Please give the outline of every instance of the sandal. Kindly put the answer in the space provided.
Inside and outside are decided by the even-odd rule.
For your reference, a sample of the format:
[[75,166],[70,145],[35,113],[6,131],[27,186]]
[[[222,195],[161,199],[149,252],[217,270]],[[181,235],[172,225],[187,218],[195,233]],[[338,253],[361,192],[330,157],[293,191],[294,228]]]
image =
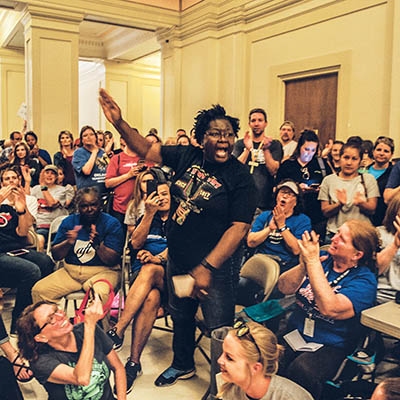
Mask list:
[[[23,364],[24,361],[20,355],[21,354],[17,354],[16,358],[14,359],[12,363],[11,363],[13,367],[19,367],[15,375],[16,378],[19,382],[24,383],[31,381],[33,378],[33,372],[29,365],[27,365]],[[31,375],[27,378],[22,378],[20,375],[23,370],[24,372],[24,370]],[[19,358],[20,362],[16,362]]]

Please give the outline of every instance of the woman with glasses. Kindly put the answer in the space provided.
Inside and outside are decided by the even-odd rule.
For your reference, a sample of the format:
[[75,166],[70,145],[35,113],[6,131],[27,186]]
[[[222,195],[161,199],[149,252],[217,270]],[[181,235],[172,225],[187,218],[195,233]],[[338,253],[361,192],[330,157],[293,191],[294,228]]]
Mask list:
[[286,378],[277,375],[279,358],[284,348],[278,344],[276,336],[268,329],[261,325],[254,322],[237,321],[234,325],[233,329],[229,331],[223,342],[223,352],[218,361],[221,373],[221,377],[224,382],[217,397],[224,400],[246,400],[250,399],[269,400],[312,400],[311,395],[300,386]]
[[320,399],[325,381],[333,377],[344,358],[353,351],[363,332],[359,319],[361,312],[375,304],[377,286],[375,260],[379,245],[379,237],[377,231],[370,222],[357,220],[348,220],[339,229],[332,239],[328,252],[320,254],[318,235],[314,232],[305,232],[300,242],[300,264],[281,275],[278,282],[278,289],[286,295],[296,295],[296,307],[288,319],[287,333],[295,331],[307,342],[322,344],[324,346],[313,352],[294,350],[287,345],[281,365],[280,372],[309,391],[315,400]]
[[367,172],[374,176],[378,184],[380,194],[375,213],[371,218],[372,221],[375,226],[381,226],[387,207],[384,201],[383,195],[389,178],[390,173],[393,167],[391,161],[395,148],[393,139],[381,135],[374,143],[373,152],[374,163],[367,168]]
[[113,349],[113,343],[97,325],[103,314],[103,308],[99,297],[97,293],[92,304],[86,309],[84,322],[73,326],[65,314],[54,302],[41,301],[26,308],[18,321],[18,345],[23,356],[29,361],[35,377],[44,387],[48,393],[50,400],[85,399],[92,399],[107,400],[114,399],[109,381],[110,371],[114,372],[116,388],[118,389],[117,400],[126,399],[126,381],[124,368],[118,356]]
[[379,189],[375,178],[370,174],[360,174],[359,169],[362,157],[362,150],[359,144],[354,141],[349,141],[341,148],[341,169],[339,173],[330,175],[324,178],[322,182],[318,197],[321,202],[322,211],[328,219],[327,225],[326,238],[327,243],[331,239],[341,225],[349,219],[356,219],[371,222],[370,218],[375,212],[379,195]]
[[319,140],[317,134],[311,130],[304,130],[301,134],[296,149],[291,158],[282,163],[278,171],[276,178],[276,183],[288,178],[292,179],[299,184],[302,191],[305,208],[305,214],[311,219],[312,227],[323,239],[325,232],[326,220],[321,211],[321,206],[318,200],[318,194],[320,185],[324,176],[331,174],[332,172],[326,161],[318,156]]
[[[200,303],[207,328],[210,330],[233,323],[236,286],[238,282],[241,256],[237,250],[248,230],[255,210],[255,187],[246,166],[231,155],[239,127],[239,120],[228,115],[223,107],[216,105],[209,109],[201,110],[195,118],[195,135],[202,148],[191,146],[162,146],[158,143],[150,143],[124,121],[119,107],[107,92],[100,89],[100,102],[106,117],[114,126],[125,140],[128,146],[146,160],[170,167],[175,171],[171,187],[171,206],[169,214],[167,280],[169,300],[169,308],[174,324],[173,348],[174,356],[172,364],[154,381],[157,387],[172,385],[179,379],[188,379],[195,374],[194,356],[196,323],[194,318]],[[178,298],[173,289],[170,277],[189,273],[194,277],[194,289],[190,297]]]
[[285,179],[277,185],[275,206],[273,210],[262,212],[256,219],[253,224],[250,232],[247,237],[247,245],[251,248],[256,248],[256,252],[270,255],[279,260],[281,269],[281,273],[298,264],[298,256],[300,252],[298,241],[306,230],[311,231],[311,222],[308,216],[300,212],[302,208],[301,195],[301,191],[299,185],[291,179]]

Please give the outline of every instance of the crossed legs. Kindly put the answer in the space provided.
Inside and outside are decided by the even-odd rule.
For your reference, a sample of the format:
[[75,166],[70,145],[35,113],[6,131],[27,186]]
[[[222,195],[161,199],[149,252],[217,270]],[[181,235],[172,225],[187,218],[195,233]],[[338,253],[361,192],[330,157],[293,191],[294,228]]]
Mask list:
[[[132,333],[132,349],[135,343],[139,343],[144,340],[140,353],[141,353],[153,326],[161,300],[160,299],[160,292],[163,291],[164,283],[164,269],[161,265],[153,264],[144,264],[141,269],[140,272],[130,288],[125,302],[125,306],[121,316],[114,328],[118,336],[122,338],[126,329],[134,318]],[[136,350],[131,350],[131,355],[135,354]]]

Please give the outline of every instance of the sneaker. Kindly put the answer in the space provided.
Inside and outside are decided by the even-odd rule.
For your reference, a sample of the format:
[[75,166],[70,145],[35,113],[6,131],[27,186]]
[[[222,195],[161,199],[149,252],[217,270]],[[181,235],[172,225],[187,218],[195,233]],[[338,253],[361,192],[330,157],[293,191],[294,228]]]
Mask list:
[[176,383],[177,380],[183,380],[188,379],[194,376],[196,372],[195,368],[188,370],[179,370],[171,366],[171,367],[167,368],[154,382],[155,386],[161,387],[166,386],[170,386]]
[[133,362],[128,359],[127,363],[126,363],[125,367],[127,382],[127,392],[125,393],[129,394],[131,391],[133,387],[135,381],[137,377],[142,375],[142,370],[141,365],[142,364]]
[[107,335],[113,342],[113,349],[117,351],[120,350],[123,344],[123,342],[124,338],[120,338],[117,334],[116,332],[116,328],[115,327],[107,331]]

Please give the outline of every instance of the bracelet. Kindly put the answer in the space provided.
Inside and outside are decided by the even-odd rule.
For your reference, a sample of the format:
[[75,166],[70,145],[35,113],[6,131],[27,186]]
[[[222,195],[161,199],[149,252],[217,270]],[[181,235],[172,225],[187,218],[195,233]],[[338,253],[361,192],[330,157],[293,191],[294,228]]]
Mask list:
[[24,210],[20,212],[18,211],[16,211],[17,215],[21,216],[22,215],[26,214],[26,209],[24,209]]
[[200,266],[201,265],[207,269],[212,272],[216,270],[217,268],[209,263],[205,258],[200,262]]
[[41,187],[41,191],[48,191],[48,187],[44,185],[42,186]]
[[161,255],[157,255],[156,257],[158,257],[160,261],[160,263],[162,266],[166,266],[167,262],[167,259]]
[[285,224],[283,227],[279,228],[278,229],[279,232],[281,233],[288,229],[289,229]]

